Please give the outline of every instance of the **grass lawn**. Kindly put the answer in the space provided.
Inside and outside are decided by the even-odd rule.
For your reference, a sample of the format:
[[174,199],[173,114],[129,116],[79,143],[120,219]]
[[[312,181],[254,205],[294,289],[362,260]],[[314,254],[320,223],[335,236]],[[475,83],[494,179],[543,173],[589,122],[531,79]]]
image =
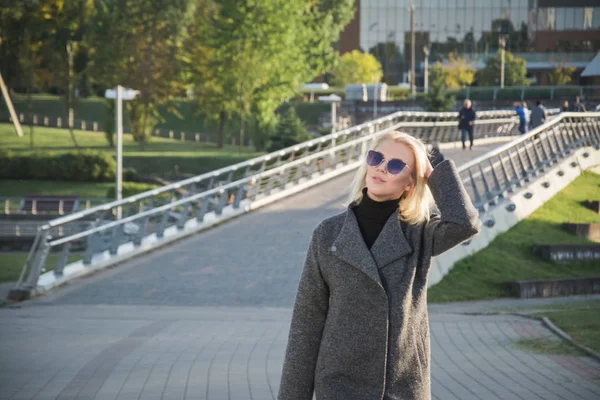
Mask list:
[[[211,135],[211,141],[216,141],[217,123],[199,114],[194,102],[183,98],[179,98],[172,101],[172,105],[177,111],[179,116],[169,111],[163,106],[157,107],[164,121],[158,123],[157,128],[200,133],[204,136]],[[74,113],[77,120],[95,121],[101,124],[107,123],[109,119],[108,112],[108,103],[106,99],[98,97],[77,98]],[[46,94],[33,94],[32,99],[32,113],[37,114],[40,119],[45,116],[53,119],[60,116],[67,121],[67,112],[64,97]],[[281,105],[277,112],[281,113],[286,107],[293,106],[301,119],[308,125],[318,125],[321,114],[330,110],[330,104],[319,102],[308,103],[293,101]],[[230,118],[225,125],[225,134],[227,142],[231,143],[231,137],[237,137],[240,123],[238,118]],[[22,94],[13,94],[12,100],[17,113],[28,113],[27,96]],[[8,110],[0,96],[0,117],[8,118]],[[125,130],[128,130],[129,123],[128,112],[124,110],[123,120]],[[249,135],[253,128],[252,124],[246,124],[246,130]]]
[[[27,258],[28,253],[22,252],[4,252],[0,254],[0,282],[9,282],[18,280],[20,274]],[[60,255],[60,253],[52,253],[48,255],[45,265],[46,267],[46,271],[53,270],[57,263]],[[69,255],[68,263],[81,259],[81,256],[76,254]]]
[[0,192],[2,196],[11,197],[13,196],[17,197],[29,194],[48,195],[77,195],[82,198],[105,198],[108,189],[114,187],[114,183],[110,182],[76,182],[54,181],[28,180],[0,180]]
[[[155,137],[142,149],[133,139],[131,135],[125,133],[123,143],[123,160],[124,168],[133,167],[141,174],[155,174],[162,175],[171,173],[175,168],[182,174],[200,174],[240,162],[264,154],[255,151],[251,148],[247,148],[240,152],[239,147],[227,145],[222,149],[218,149],[213,145]],[[0,125],[0,141],[3,149],[26,153],[34,151],[52,151],[58,153],[75,150],[68,130],[63,129],[40,127],[34,127],[34,148],[30,149],[30,128],[23,125],[24,137],[17,136],[12,125],[4,123]],[[109,147],[103,132],[94,132],[75,130],[75,137],[82,148],[115,154],[115,149]]]
[[584,207],[580,202],[600,198],[600,175],[590,172],[586,172],[523,221],[521,221],[511,229],[495,238],[489,246],[475,254],[459,261],[443,280],[429,289],[428,300],[433,303],[454,301],[477,300],[511,296],[510,292],[504,287],[503,282],[507,280],[591,276],[600,275],[600,265],[597,261],[558,263],[543,260],[533,255],[531,251],[532,244],[552,243],[573,244],[588,242],[562,230],[560,224],[566,222],[578,222],[583,223],[600,222],[600,215]]
[[552,311],[545,311],[540,313],[548,318],[556,325],[571,336],[576,342],[600,353],[600,300],[593,304],[575,309],[568,309]]
[[[555,325],[568,334],[578,343],[600,353],[600,300],[586,300],[563,304],[557,304],[546,306],[523,308],[503,309],[503,311],[514,311],[525,312],[540,316],[544,316],[550,319]],[[562,341],[557,344],[555,341],[548,341],[537,339],[527,339],[518,344],[531,350],[539,352],[555,354],[566,354],[581,355],[580,351],[566,342]]]

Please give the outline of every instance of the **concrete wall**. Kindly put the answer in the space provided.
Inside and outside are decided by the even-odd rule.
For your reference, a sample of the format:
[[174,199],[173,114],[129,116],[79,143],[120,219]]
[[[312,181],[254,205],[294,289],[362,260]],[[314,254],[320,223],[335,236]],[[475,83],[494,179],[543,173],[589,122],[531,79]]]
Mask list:
[[[508,230],[518,222],[528,216],[552,197],[563,189],[583,172],[588,169],[596,171],[600,170],[600,150],[589,147],[578,150],[558,164],[548,169],[545,174],[536,178],[525,188],[517,188],[514,193],[510,193],[507,199],[481,216],[483,224],[481,233],[467,244],[459,245],[436,258],[432,262],[428,285],[430,287],[437,283],[452,269],[456,262],[488,246],[499,234]],[[514,211],[507,210],[507,205],[515,205]],[[486,222],[493,222],[493,226],[487,226]],[[564,172],[563,176],[558,175],[559,171]],[[526,194],[531,194],[530,198],[526,198]],[[549,183],[548,188],[543,185]]]

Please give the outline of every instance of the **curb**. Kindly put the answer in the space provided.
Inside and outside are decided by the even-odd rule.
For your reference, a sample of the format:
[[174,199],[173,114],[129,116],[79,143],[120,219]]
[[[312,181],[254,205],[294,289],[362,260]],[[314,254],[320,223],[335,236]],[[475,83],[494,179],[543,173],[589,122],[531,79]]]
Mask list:
[[600,354],[589,348],[578,343],[562,330],[555,325],[549,318],[541,316],[517,312],[474,312],[470,313],[459,313],[465,315],[504,315],[512,315],[539,321],[553,333],[563,340],[566,341],[578,349],[597,361],[600,362]]
[[600,354],[589,348],[578,343],[574,340],[567,334],[551,322],[551,320],[546,317],[536,317],[541,320],[543,324],[557,335],[588,355],[589,356],[600,362]]

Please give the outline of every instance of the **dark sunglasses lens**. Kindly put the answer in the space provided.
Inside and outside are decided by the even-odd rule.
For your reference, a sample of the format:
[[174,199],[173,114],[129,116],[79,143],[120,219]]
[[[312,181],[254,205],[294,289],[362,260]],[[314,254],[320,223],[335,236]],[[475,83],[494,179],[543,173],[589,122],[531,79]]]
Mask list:
[[378,152],[371,150],[370,150],[367,155],[367,164],[370,166],[377,166],[381,164],[383,160],[383,159],[382,155]]
[[387,167],[388,172],[393,175],[397,175],[398,174],[403,170],[406,165],[405,163],[401,161],[396,159],[393,159],[388,162]]

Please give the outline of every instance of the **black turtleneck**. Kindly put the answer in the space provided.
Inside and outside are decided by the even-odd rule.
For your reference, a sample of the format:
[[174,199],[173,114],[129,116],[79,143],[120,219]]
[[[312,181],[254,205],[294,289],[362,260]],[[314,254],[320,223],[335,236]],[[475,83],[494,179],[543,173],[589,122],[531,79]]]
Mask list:
[[370,249],[374,243],[389,218],[398,208],[399,199],[385,201],[379,202],[372,199],[367,195],[367,188],[364,188],[362,200],[359,204],[352,207],[357,219],[361,233],[366,245]]

